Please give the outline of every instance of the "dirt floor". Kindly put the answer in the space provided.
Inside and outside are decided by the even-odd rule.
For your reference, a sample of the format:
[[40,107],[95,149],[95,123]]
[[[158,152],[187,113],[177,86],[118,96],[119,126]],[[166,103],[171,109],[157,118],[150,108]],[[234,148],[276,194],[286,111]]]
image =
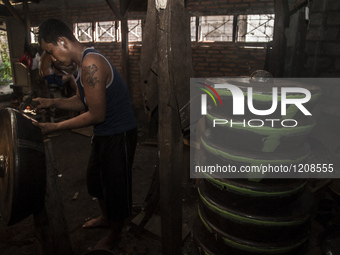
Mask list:
[[[90,145],[90,138],[86,129],[79,132],[64,131],[53,134],[47,137],[52,140],[52,147],[58,173],[58,182],[64,208],[64,213],[67,222],[74,255],[85,254],[90,246],[94,245],[109,232],[104,229],[83,230],[82,225],[88,219],[98,216],[99,210],[96,200],[87,194],[85,172]],[[113,251],[116,255],[134,254],[139,255],[145,254],[152,255],[161,254],[161,245],[159,233],[160,223],[157,209],[148,229],[147,227],[137,234],[134,220],[145,206],[145,199],[151,184],[154,170],[157,164],[157,147],[155,143],[150,143],[144,131],[139,129],[139,141],[137,147],[133,169],[133,187],[134,215],[127,221],[120,243]],[[309,186],[314,192],[315,205],[312,220],[312,228],[311,235],[305,255],[322,255],[320,246],[324,237],[332,232],[338,225],[339,215],[338,217],[339,207],[338,202],[331,195],[332,193],[323,182],[311,181]],[[37,255],[37,240],[34,230],[34,221],[32,216],[15,225],[8,227],[0,225],[0,255]],[[183,227],[189,230],[196,214],[198,197],[193,182],[184,180],[183,187]],[[183,254],[192,254],[192,241],[190,232],[186,232],[183,242]],[[319,151],[317,155],[325,154],[327,151]],[[77,199],[73,200],[75,193],[79,193]]]
[[[87,194],[85,174],[90,145],[90,139],[87,129],[79,132],[67,131],[60,132],[47,136],[52,142],[52,147],[58,173],[58,182],[64,208],[64,213],[67,223],[71,240],[74,255],[83,254],[87,253],[87,248],[94,245],[109,232],[105,229],[83,229],[82,224],[86,221],[99,215],[99,208],[96,200]],[[151,142],[145,142],[145,132],[139,128],[139,141],[137,147],[133,169],[133,216],[127,222],[123,230],[123,234],[119,245],[113,250],[114,254],[148,254],[152,255],[161,254],[159,210],[157,207],[154,214],[142,231],[137,233],[138,217],[136,218],[146,205],[145,200],[151,184],[154,170],[157,163],[157,147],[155,143]],[[34,230],[34,220],[32,215],[30,217],[12,226],[6,226],[0,225],[0,255],[37,255],[36,249],[37,241]],[[190,254],[191,250],[190,225],[196,212],[195,205],[197,201],[197,194],[193,185],[189,182],[183,184],[183,225],[185,230],[185,237],[183,241],[183,254]],[[73,198],[77,192],[79,194],[75,200]]]

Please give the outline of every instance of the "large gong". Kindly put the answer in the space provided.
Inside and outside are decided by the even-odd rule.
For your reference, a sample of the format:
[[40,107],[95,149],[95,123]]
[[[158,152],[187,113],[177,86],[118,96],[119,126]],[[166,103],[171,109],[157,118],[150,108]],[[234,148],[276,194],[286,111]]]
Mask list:
[[7,108],[0,110],[0,202],[1,216],[2,220],[7,226],[15,224],[24,219],[33,213],[41,210],[44,204],[46,181],[46,164],[44,144],[42,134],[39,128],[33,125],[30,118],[16,110],[11,108]]

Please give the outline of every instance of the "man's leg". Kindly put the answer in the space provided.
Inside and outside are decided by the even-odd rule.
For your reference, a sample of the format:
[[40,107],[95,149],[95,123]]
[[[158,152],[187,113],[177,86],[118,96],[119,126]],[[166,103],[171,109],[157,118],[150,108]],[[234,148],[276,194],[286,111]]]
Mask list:
[[87,229],[92,228],[109,228],[110,226],[108,218],[108,216],[104,200],[100,199],[98,199],[98,203],[100,208],[101,214],[100,216],[94,219],[92,219],[86,222],[83,226],[83,228]]
[[118,243],[124,223],[124,219],[128,218],[131,214],[132,198],[132,167],[137,138],[137,134],[136,129],[126,133],[123,137],[119,137],[119,142],[116,143],[117,149],[110,155],[115,155],[118,157],[109,157],[112,161],[109,165],[116,167],[106,168],[114,171],[105,172],[104,177],[106,179],[111,179],[111,185],[106,185],[104,189],[105,197],[111,199],[106,200],[107,206],[108,218],[110,218],[110,232],[107,236],[100,240],[94,248],[97,249],[111,249]]
[[83,228],[90,228],[109,227],[108,216],[107,209],[104,201],[104,197],[103,193],[101,176],[100,172],[101,168],[100,158],[103,152],[103,144],[102,142],[103,138],[99,137],[93,136],[91,142],[91,150],[87,170],[87,181],[88,193],[92,196],[97,198],[100,209],[100,216],[87,222],[83,226]]

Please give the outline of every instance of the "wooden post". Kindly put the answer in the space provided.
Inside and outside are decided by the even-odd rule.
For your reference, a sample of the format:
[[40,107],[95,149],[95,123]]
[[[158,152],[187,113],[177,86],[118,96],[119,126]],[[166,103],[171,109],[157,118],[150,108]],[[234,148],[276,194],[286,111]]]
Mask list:
[[161,9],[156,3],[157,13],[157,33],[158,87],[159,127],[159,158],[160,190],[161,220],[161,229],[162,251],[162,255],[175,255],[182,254],[181,250],[182,238],[182,193],[183,157],[183,136],[181,126],[181,119],[179,113],[179,101],[182,93],[177,93],[184,88],[187,93],[189,90],[190,79],[185,79],[192,74],[190,68],[185,69],[183,63],[186,63],[187,49],[190,45],[182,38],[186,36],[182,31],[185,24],[189,25],[189,19],[186,19],[183,0],[167,0]]
[[129,63],[129,52],[128,31],[128,27],[127,18],[123,17],[122,16],[121,23],[122,41],[122,56],[121,60],[122,70],[122,74],[127,84],[129,84],[129,67],[128,69]]
[[269,71],[275,77],[283,77],[284,71],[284,67],[286,52],[286,41],[285,30],[289,23],[289,13],[288,0],[274,0],[274,6],[275,18],[274,31],[272,51],[271,53]]
[[43,210],[34,214],[34,219],[35,231],[38,241],[38,255],[69,255],[73,254],[69,232],[66,220],[64,214],[62,201],[57,181],[57,172],[55,168],[55,162],[53,154],[51,140],[44,140],[45,144],[46,164],[46,192],[45,205]]
[[[193,72],[190,33],[190,16],[184,7],[184,0],[173,0],[163,1],[149,0],[146,22],[146,29],[143,35],[143,45],[140,64],[142,84],[147,108],[152,111],[158,106],[159,123],[158,127],[159,161],[159,180],[161,215],[161,229],[162,255],[176,255],[181,254],[182,238],[182,189],[183,163],[183,130],[189,117],[184,115],[182,110],[190,100],[190,77],[193,77]],[[164,5],[159,6],[160,2]]]
[[[128,10],[128,6],[121,7],[121,12],[116,5],[113,0],[106,0],[106,2],[114,14],[121,22],[122,45],[122,49],[121,54],[122,54],[121,59],[122,75],[127,84],[129,83],[128,79],[129,75],[128,69],[129,61],[128,62],[129,57],[128,36],[128,28],[127,19],[126,15]],[[124,11],[124,14],[120,13]]]
[[[23,7],[25,19],[25,25],[26,39],[28,44],[32,43],[31,42],[31,34],[30,30],[31,28],[31,24],[29,12],[28,0],[24,0],[23,3]],[[33,58],[36,56],[32,56]]]
[[133,1],[131,0],[120,0],[120,12],[123,17],[126,17],[129,9]]
[[291,4],[290,6],[289,4],[289,9],[290,15],[292,14],[304,5],[308,3],[308,0],[297,0],[296,2]]

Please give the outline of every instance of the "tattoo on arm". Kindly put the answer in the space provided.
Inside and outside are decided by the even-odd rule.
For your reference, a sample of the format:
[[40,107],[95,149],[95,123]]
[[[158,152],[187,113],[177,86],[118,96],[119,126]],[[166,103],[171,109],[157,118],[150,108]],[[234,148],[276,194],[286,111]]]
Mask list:
[[83,73],[84,72],[86,80],[91,87],[95,87],[96,84],[100,82],[97,77],[94,76],[98,69],[96,65],[94,64],[91,65],[83,68],[82,69]]

